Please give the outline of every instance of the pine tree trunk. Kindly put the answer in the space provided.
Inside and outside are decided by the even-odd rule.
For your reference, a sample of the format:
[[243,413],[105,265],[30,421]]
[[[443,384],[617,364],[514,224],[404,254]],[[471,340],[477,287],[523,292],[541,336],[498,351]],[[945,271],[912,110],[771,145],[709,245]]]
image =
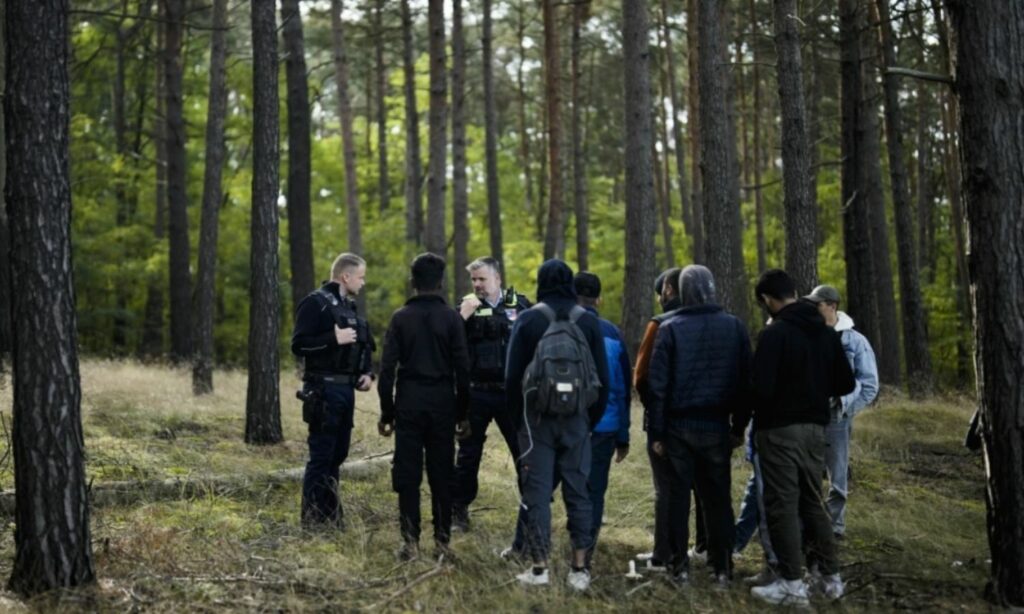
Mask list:
[[774,15],[775,45],[778,59],[776,71],[782,122],[781,127],[786,241],[785,268],[793,279],[801,295],[810,292],[817,284],[817,213],[809,196],[809,155],[800,35],[798,29],[799,19],[796,0],[774,0]]
[[378,190],[380,202],[379,207],[381,212],[386,211],[389,207],[391,195],[388,154],[387,105],[388,85],[387,72],[384,59],[384,35],[383,20],[384,0],[376,0],[374,15],[374,28],[376,79],[377,124],[378,156]]
[[767,269],[766,242],[764,224],[763,190],[761,185],[762,181],[762,172],[764,165],[762,154],[763,149],[761,124],[762,88],[760,73],[760,66],[761,62],[757,37],[759,33],[759,24],[756,13],[754,0],[749,2],[750,20],[750,27],[753,41],[752,48],[754,64],[752,70],[753,86],[753,107],[752,111],[753,135],[753,153],[752,170],[754,185],[755,223],[756,248],[758,271],[762,272]]
[[1024,126],[1020,109],[1024,108],[1024,4],[994,0],[949,0],[947,4],[957,38],[956,89],[960,104],[959,120],[964,193],[970,244],[969,265],[975,321],[975,357],[987,480],[987,525],[992,564],[989,595],[1001,607],[1024,608],[1024,486],[1024,334],[1024,314],[1021,299],[1024,294],[1024,176]]
[[87,483],[84,467],[84,445],[80,411],[81,401],[70,229],[71,199],[69,160],[69,60],[68,3],[60,0],[6,0],[5,12],[7,63],[4,105],[5,141],[8,165],[5,190],[11,242],[11,284],[19,290],[12,294],[12,319],[19,324],[14,328],[12,445],[16,498],[14,542],[16,552],[8,588],[26,597],[54,589],[90,584],[95,580],[91,544]]
[[582,27],[588,16],[590,0],[586,0],[573,7],[573,18],[571,60],[572,81],[571,88],[573,167],[573,182],[574,212],[576,219],[576,241],[578,270],[583,271],[589,270],[589,210],[587,190],[586,165],[583,125],[583,102],[580,90],[580,83],[583,77],[583,69],[581,59],[581,47]]
[[[819,44],[820,34],[811,31],[810,52],[810,64],[804,69],[807,80],[807,114],[809,157],[809,201],[816,212],[820,212],[817,189],[820,165],[820,146],[823,130],[822,113],[823,81],[825,69],[821,60],[821,52]],[[826,236],[823,225],[819,223],[816,239],[818,248],[825,244]]]
[[[10,237],[4,190],[6,175],[6,156],[4,119],[3,104],[0,102],[0,383],[5,372],[5,362],[9,357],[13,347],[11,311],[11,301],[12,289],[10,275]],[[6,75],[6,42],[4,16],[6,0],[0,0],[0,75]],[[5,97],[5,79],[0,79],[0,101]]]
[[[117,227],[122,228],[129,223],[129,198],[127,186],[129,180],[127,176],[128,162],[126,103],[126,89],[127,35],[123,16],[118,19],[114,34],[115,42],[115,73],[113,85],[112,109],[112,121],[114,129],[115,152],[121,165],[112,178],[114,183],[114,193],[116,204],[115,222]],[[112,338],[113,352],[118,355],[122,354],[127,344],[127,285],[119,280],[116,282]],[[119,259],[126,261],[129,257],[122,240],[118,240],[120,250]]]
[[861,159],[864,155],[861,114],[864,110],[861,105],[862,80],[858,6],[859,0],[839,0],[838,5],[840,36],[841,120],[841,170],[842,218],[846,275],[846,310],[854,320],[857,327],[876,348],[879,342],[878,321],[871,243],[872,239],[868,211],[868,202],[863,189],[863,164]]
[[466,56],[462,0],[452,0],[452,68],[451,75],[452,87],[451,98],[452,120],[453,207],[454,281],[454,297],[458,299],[472,290],[464,270],[469,261],[467,253],[469,237],[468,218],[468,198],[466,168],[466,123],[465,118]]
[[353,129],[353,114],[348,93],[350,74],[344,28],[341,17],[343,8],[342,0],[332,0],[331,7],[332,31],[332,42],[338,103],[338,114],[340,119],[342,132],[348,243],[347,251],[358,254],[363,252],[359,204],[358,199],[358,180],[356,172],[356,159]]
[[526,60],[525,37],[526,22],[525,17],[525,0],[518,3],[517,14],[517,36],[519,57],[518,57],[516,78],[517,82],[517,98],[519,139],[520,143],[519,152],[524,175],[525,191],[524,210],[531,215],[535,214],[534,210],[536,201],[534,199],[532,162],[530,151],[530,138],[527,128],[526,99],[526,91],[523,67]]
[[317,287],[313,258],[310,184],[311,180],[311,125],[302,18],[299,9],[299,0],[282,0],[281,5],[287,100],[288,155],[287,202],[289,253],[290,260],[292,312],[307,294]]
[[187,205],[187,186],[186,133],[183,115],[183,72],[182,41],[184,32],[185,0],[165,0],[165,42],[164,59],[166,130],[169,258],[169,278],[171,349],[170,359],[174,362],[189,361],[192,334],[190,256]]
[[[166,184],[166,103],[164,71],[165,63],[161,54],[166,52],[165,33],[164,2],[158,2],[158,8],[156,30],[157,41],[156,46],[158,56],[155,63],[155,96],[156,114],[152,126],[155,155],[155,210],[154,233],[155,244],[162,244],[165,238],[165,222],[167,205]],[[162,355],[164,343],[164,282],[162,276],[152,275],[147,284],[147,294],[144,310],[142,334],[136,354],[142,359],[149,359]]]
[[[659,102],[655,106],[657,110],[652,116],[652,159],[656,199],[656,208],[658,212],[664,250],[664,267],[674,268],[676,266],[674,250],[673,231],[670,221],[672,213],[670,174],[668,168],[668,160],[669,156],[667,118],[665,111],[665,105]],[[658,101],[663,101],[669,96],[667,78],[663,62],[658,62],[657,72],[660,86],[655,91]],[[657,49],[662,49],[661,28],[655,28]],[[659,155],[657,144],[662,146],[663,155]]]
[[[499,272],[504,280],[503,240],[497,152],[498,132],[494,82],[492,8],[492,0],[482,0],[482,34],[481,38],[482,48],[484,103],[486,175],[488,213],[487,217],[489,230],[491,256],[499,261]],[[524,164],[526,183],[530,186],[530,175],[528,166]],[[463,272],[459,269],[455,274],[464,278]]]
[[672,110],[671,114],[673,137],[675,149],[676,171],[682,211],[681,216],[687,233],[693,236],[693,222],[690,190],[686,175],[686,154],[680,112],[682,105],[682,99],[679,93],[671,35],[671,29],[668,23],[668,0],[661,0],[661,24],[663,32],[664,51],[667,65],[670,101]]
[[[917,182],[918,269],[924,271],[928,283],[934,283],[936,278],[936,269],[934,261],[934,189],[931,169],[933,161],[932,152],[932,139],[930,133],[930,122],[935,121],[929,110],[937,101],[931,98],[928,91],[928,85],[922,80],[918,80],[916,92],[917,106],[916,136],[917,164],[916,170]],[[920,48],[919,65],[922,71],[925,67],[923,42]]]
[[253,67],[253,157],[250,307],[248,382],[246,405],[245,442],[251,444],[274,444],[283,440],[280,411],[278,337],[280,314],[278,288],[278,237],[277,199],[279,184],[279,118],[277,47],[275,3],[267,0],[253,0],[251,4]]
[[422,169],[419,130],[419,114],[417,108],[415,76],[415,52],[413,40],[413,19],[408,0],[401,0],[401,9],[403,44],[403,63],[406,130],[405,167],[406,241],[417,245],[422,244],[424,228],[422,201]]
[[896,56],[891,29],[888,0],[875,0],[875,19],[879,24],[883,76],[886,132],[896,231],[900,298],[908,385],[911,396],[918,398],[932,394],[934,387],[926,324],[927,320],[919,283],[919,272],[914,246],[914,226],[911,199],[904,156],[902,112],[899,101],[899,77],[893,74],[886,74],[885,69],[896,64]]
[[691,201],[693,226],[691,234],[693,238],[693,263],[706,263],[704,205],[701,165],[700,87],[698,73],[699,54],[698,43],[698,0],[687,0],[686,22],[687,26],[688,62],[688,75],[689,85],[687,122],[691,151],[690,159],[693,196]]
[[652,315],[653,307],[650,297],[650,284],[655,275],[653,172],[651,155],[653,140],[652,106],[650,80],[649,27],[646,3],[622,0],[622,37],[623,41],[625,102],[625,150],[624,154],[626,211],[625,230],[625,273],[623,291],[622,327],[625,339],[630,340],[630,354],[634,355],[644,327]]
[[211,36],[209,98],[206,131],[206,150],[196,289],[194,353],[192,379],[193,392],[197,395],[213,393],[214,344],[213,339],[219,208],[223,197],[221,181],[225,150],[225,125],[227,101],[226,70],[226,56],[227,0],[215,0],[213,8],[213,30]]
[[742,255],[742,222],[740,216],[739,180],[735,135],[735,107],[730,94],[731,73],[727,55],[725,34],[729,23],[722,0],[698,0],[698,14],[701,150],[701,161],[706,237],[706,264],[716,275],[718,298],[723,307],[741,319],[746,319],[748,287]]
[[547,107],[548,199],[547,221],[543,251],[545,260],[556,257],[558,246],[562,242],[564,217],[562,162],[560,148],[562,137],[561,108],[561,59],[556,10],[557,0],[541,0],[543,8],[544,50],[544,69],[546,89],[545,100]]
[[442,256],[446,256],[447,247],[445,223],[445,204],[447,157],[447,89],[444,0],[428,0],[428,11],[430,71],[429,138],[429,170],[427,186],[427,207],[425,244],[427,251]]

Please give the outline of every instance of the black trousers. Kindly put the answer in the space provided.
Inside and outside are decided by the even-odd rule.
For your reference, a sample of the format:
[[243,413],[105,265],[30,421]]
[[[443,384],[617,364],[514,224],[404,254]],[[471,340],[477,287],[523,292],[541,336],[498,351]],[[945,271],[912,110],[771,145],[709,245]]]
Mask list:
[[447,544],[450,539],[452,512],[451,497],[449,485],[453,471],[455,422],[454,411],[426,411],[408,410],[397,412],[395,429],[395,449],[392,472],[393,490],[398,493],[401,535],[405,541],[418,541],[421,529],[420,490],[425,459],[427,476],[431,494],[434,537],[437,542]]
[[466,509],[475,499],[479,491],[478,476],[488,427],[492,420],[497,424],[509,450],[518,478],[519,466],[518,459],[520,452],[517,436],[517,416],[510,414],[506,408],[506,398],[504,391],[471,390],[469,419],[472,435],[459,442],[456,465],[452,485],[453,504]]

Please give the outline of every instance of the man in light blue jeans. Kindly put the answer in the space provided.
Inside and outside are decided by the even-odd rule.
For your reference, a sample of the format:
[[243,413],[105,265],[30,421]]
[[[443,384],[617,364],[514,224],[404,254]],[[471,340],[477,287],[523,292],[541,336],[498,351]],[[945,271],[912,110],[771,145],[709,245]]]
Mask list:
[[839,311],[840,295],[836,288],[826,285],[819,285],[805,299],[814,303],[828,324],[839,332],[843,348],[854,374],[855,387],[852,393],[832,400],[832,416],[830,424],[826,428],[826,468],[829,475],[830,485],[827,504],[835,537],[841,540],[845,535],[845,514],[848,495],[849,449],[853,418],[876,398],[879,390],[878,370],[875,355],[868,340],[853,328],[855,323],[846,313]]

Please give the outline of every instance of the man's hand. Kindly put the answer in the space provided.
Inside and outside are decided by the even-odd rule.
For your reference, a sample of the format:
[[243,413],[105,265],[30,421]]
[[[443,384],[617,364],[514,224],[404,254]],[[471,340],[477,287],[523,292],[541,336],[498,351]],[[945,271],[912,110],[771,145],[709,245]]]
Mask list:
[[651,445],[652,450],[656,456],[664,458],[665,454],[664,444],[660,441],[654,441]]
[[457,423],[455,429],[456,434],[456,438],[461,441],[466,439],[472,435],[472,430],[470,424],[468,420],[464,420]]
[[379,435],[385,437],[390,437],[394,430],[394,426],[393,422],[388,422],[380,421],[377,426]]
[[629,450],[629,446],[617,446],[615,450],[615,462],[620,463],[628,456]]
[[373,381],[372,375],[368,374],[364,374],[360,376],[355,387],[359,391],[365,392],[369,390]]
[[357,341],[357,331],[353,328],[340,328],[336,323],[334,327],[335,337],[338,345],[342,346],[354,343]]
[[460,308],[460,315],[464,320],[468,320],[479,307],[482,303],[480,299],[474,295],[465,298],[462,300]]

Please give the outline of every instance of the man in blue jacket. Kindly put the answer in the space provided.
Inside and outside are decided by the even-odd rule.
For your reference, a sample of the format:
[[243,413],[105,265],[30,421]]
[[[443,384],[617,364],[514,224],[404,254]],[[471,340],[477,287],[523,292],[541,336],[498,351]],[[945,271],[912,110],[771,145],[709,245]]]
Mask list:
[[718,586],[727,587],[731,577],[731,559],[734,535],[731,499],[731,450],[741,439],[750,415],[749,394],[751,355],[749,335],[743,323],[716,303],[714,277],[706,267],[691,264],[680,273],[679,290],[681,305],[676,316],[659,327],[648,375],[651,402],[648,430],[654,453],[670,460],[672,473],[669,491],[680,496],[683,508],[671,513],[674,550],[671,564],[677,585],[688,582],[688,557],[683,547],[688,541],[689,493],[694,483],[702,499],[705,524],[708,535],[708,556]]
[[591,469],[588,487],[593,508],[592,543],[587,564],[594,551],[603,521],[604,502],[613,455],[617,464],[627,457],[629,450],[631,365],[627,349],[619,329],[609,321],[600,317],[597,309],[601,294],[601,282],[598,276],[589,272],[580,272],[575,276],[574,284],[578,297],[578,304],[599,319],[608,366],[609,378],[608,402],[601,418],[591,434]]
[[839,332],[843,348],[854,375],[855,385],[852,393],[832,399],[830,424],[826,427],[826,469],[829,476],[830,486],[827,502],[834,536],[841,541],[845,536],[845,516],[848,493],[849,447],[853,418],[873,402],[879,391],[878,369],[874,352],[866,337],[854,329],[854,321],[846,313],[839,310],[840,294],[836,288],[826,285],[818,285],[805,299],[815,304],[828,325]]

